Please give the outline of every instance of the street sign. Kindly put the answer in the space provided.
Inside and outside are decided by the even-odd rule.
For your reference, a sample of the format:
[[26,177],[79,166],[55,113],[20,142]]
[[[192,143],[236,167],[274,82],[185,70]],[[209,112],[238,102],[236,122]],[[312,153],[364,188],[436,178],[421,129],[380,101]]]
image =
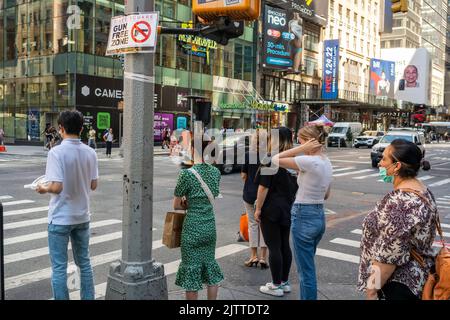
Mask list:
[[108,40],[108,44],[106,54],[108,56],[120,54],[135,53],[154,53],[156,48],[157,38],[157,29],[159,18],[158,12],[148,12],[123,16],[119,16],[111,18],[111,26]]

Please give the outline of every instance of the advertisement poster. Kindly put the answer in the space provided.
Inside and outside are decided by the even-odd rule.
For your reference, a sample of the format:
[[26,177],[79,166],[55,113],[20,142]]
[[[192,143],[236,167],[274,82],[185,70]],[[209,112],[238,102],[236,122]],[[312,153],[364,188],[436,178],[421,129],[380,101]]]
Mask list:
[[390,60],[395,62],[395,66],[396,72],[394,89],[395,93],[394,95],[396,99],[410,102],[416,104],[430,104],[431,92],[431,60],[429,52],[424,48],[413,49],[405,48],[397,48],[395,49],[382,49],[381,53],[382,59]]
[[300,13],[294,10],[289,11],[284,9],[280,9],[269,6],[266,6],[264,19],[263,60],[263,66],[267,68],[284,69],[291,69],[295,72],[299,72],[302,64],[303,56],[303,35],[304,37],[303,22]]
[[170,128],[170,132],[172,133],[174,129],[174,114],[156,113],[154,115],[154,141],[162,141],[162,135],[165,128]]
[[291,39],[291,33],[289,32],[287,20],[287,10],[275,8],[267,5],[265,7],[264,23],[263,58],[263,67],[272,68],[277,68],[286,69],[293,66],[293,62],[291,56],[289,43]]
[[40,112],[32,109],[33,110],[28,111],[27,120],[27,130],[28,140],[31,141],[39,141],[40,139],[40,132],[41,134],[40,127]]
[[339,56],[339,40],[324,40],[324,51],[323,74],[322,95],[322,99],[328,99],[333,100],[338,98],[338,78]]
[[383,97],[394,98],[395,74],[395,62],[376,59],[371,59],[369,91],[369,94],[374,95],[378,97]]

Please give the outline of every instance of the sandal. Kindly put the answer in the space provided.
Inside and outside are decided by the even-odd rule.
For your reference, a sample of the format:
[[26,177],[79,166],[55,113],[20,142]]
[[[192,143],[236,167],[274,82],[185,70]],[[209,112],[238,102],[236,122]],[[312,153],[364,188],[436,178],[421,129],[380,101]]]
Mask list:
[[261,269],[265,269],[269,268],[269,267],[266,261],[262,259],[260,260],[259,261],[259,262]]
[[244,262],[245,266],[249,267],[253,267],[253,266],[257,267],[259,262],[258,258],[253,258],[252,260],[252,258],[247,261]]

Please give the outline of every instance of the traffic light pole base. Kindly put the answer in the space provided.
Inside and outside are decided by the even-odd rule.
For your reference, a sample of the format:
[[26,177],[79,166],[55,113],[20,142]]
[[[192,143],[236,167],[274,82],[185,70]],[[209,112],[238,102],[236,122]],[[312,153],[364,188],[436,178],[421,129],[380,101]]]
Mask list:
[[138,263],[126,263],[121,260],[110,265],[110,272],[108,276],[105,300],[168,300],[167,280],[164,274],[164,267],[162,264],[154,262],[140,264]]

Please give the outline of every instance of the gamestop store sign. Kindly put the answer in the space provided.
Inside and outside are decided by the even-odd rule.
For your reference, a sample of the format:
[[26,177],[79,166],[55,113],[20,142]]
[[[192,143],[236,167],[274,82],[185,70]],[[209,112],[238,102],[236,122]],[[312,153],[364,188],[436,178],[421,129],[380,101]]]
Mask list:
[[123,101],[123,80],[83,75],[77,75],[76,82],[77,89],[76,100],[77,106],[83,105],[86,106],[97,106],[117,108],[120,101]]

